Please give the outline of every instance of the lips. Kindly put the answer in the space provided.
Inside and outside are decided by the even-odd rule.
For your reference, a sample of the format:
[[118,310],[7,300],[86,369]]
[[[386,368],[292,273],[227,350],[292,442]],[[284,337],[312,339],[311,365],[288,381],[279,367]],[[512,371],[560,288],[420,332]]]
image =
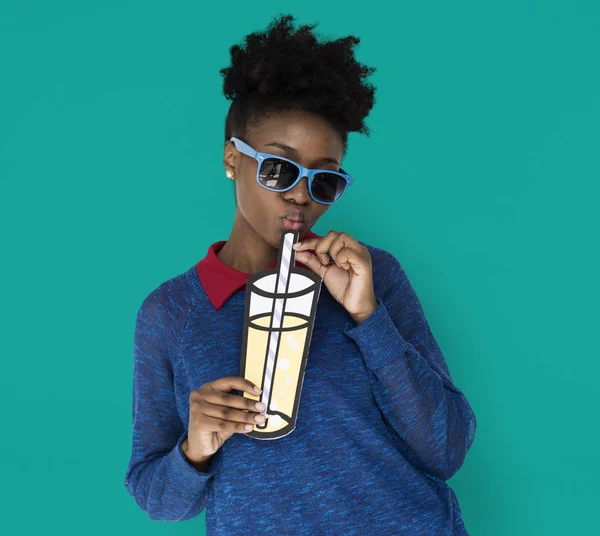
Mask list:
[[303,212],[296,210],[288,210],[282,217],[292,222],[298,222],[303,223],[305,220],[305,216]]
[[293,221],[287,218],[282,218],[282,222],[281,226],[283,230],[299,230],[304,226],[304,222],[297,221]]

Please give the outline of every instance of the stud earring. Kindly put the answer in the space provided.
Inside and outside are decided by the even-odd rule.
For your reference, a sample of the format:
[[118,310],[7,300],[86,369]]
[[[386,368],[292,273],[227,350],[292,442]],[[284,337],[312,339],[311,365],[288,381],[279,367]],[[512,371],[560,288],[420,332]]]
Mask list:
[[231,179],[235,179],[235,174],[231,171],[233,170],[228,169],[226,172],[226,176]]

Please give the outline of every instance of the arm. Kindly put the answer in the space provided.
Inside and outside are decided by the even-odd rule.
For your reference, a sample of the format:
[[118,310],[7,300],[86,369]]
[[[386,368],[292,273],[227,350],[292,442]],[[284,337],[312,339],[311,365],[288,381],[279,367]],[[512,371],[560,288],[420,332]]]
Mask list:
[[345,334],[354,340],[359,348],[369,371],[373,394],[400,450],[411,463],[427,474],[445,480],[451,478],[461,466],[474,439],[476,427],[476,418],[465,396],[453,384],[442,353],[431,332],[420,303],[405,273],[397,259],[392,256],[387,258],[391,283],[377,300],[378,306],[367,319],[358,324],[351,322],[346,323]]
[[205,508],[212,477],[218,468],[220,461],[220,450],[207,460],[206,471],[200,471],[184,454],[187,431],[178,414],[173,384],[173,371],[169,353],[174,338],[170,332],[173,318],[167,314],[161,300],[160,287],[149,294],[142,304],[137,315],[134,338],[133,404],[132,413],[133,429],[132,452],[125,478],[125,486],[140,507],[151,519],[169,521],[182,521],[196,516]]

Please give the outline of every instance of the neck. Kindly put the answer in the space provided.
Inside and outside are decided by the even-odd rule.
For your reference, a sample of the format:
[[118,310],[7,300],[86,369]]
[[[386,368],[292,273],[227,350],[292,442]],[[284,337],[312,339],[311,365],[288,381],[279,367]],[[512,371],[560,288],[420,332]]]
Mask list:
[[254,274],[259,271],[264,269],[277,260],[278,250],[269,244],[253,229],[248,225],[244,217],[236,210],[236,215],[231,233],[226,243],[217,254],[218,258],[227,265],[239,271],[250,274]]

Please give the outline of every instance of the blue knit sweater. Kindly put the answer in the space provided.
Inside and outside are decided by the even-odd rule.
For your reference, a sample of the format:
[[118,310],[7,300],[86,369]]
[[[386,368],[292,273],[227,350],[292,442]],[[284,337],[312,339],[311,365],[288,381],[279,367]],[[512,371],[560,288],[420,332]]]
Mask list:
[[227,376],[239,376],[246,290],[235,292],[218,311],[210,302],[194,266],[157,286],[141,303],[135,324],[133,367],[133,431],[132,452],[124,483],[139,506],[154,520],[179,521],[193,518],[205,510],[207,535],[245,536],[249,533],[316,536],[467,535],[455,494],[446,481],[461,467],[475,436],[476,418],[463,393],[454,385],[440,348],[434,339],[420,303],[399,261],[386,250],[362,243],[371,253],[377,309],[358,326],[322,285],[307,363],[295,430],[283,438],[264,442],[237,432],[211,457],[207,473],[197,470],[186,459],[180,447],[187,434],[190,392],[210,381]]

